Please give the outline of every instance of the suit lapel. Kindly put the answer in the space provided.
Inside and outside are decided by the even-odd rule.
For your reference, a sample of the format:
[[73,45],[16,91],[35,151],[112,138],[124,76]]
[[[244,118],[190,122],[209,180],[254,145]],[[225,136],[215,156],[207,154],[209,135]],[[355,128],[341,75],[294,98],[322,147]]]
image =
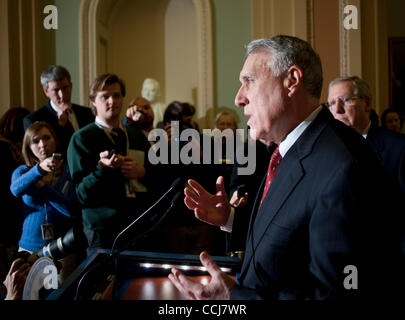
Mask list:
[[263,201],[263,202],[258,211],[255,221],[252,226],[254,244],[254,248],[260,242],[266,230],[279,211],[280,208],[292,191],[302,178],[304,174],[304,172],[298,160],[296,160],[298,155],[290,153],[281,163],[279,168],[267,194]]
[[250,233],[252,232],[252,225],[255,220],[256,217],[259,209],[261,198],[263,191],[266,178],[266,175],[265,175],[262,180],[260,187],[257,192],[254,204],[252,208],[251,218],[250,218],[248,230],[248,237],[250,237]]
[[50,100],[49,99],[46,105],[46,107],[49,113],[56,122],[58,121],[58,117],[57,112],[53,109],[51,105]]
[[372,125],[370,129],[366,139],[372,147],[372,148],[375,152],[377,156],[379,161],[382,162],[384,150],[385,148],[384,142],[383,140],[377,132],[378,132],[379,128],[373,125]]
[[256,249],[262,240],[265,233],[272,221],[279,212],[283,204],[291,193],[303,178],[305,174],[304,168],[302,166],[301,161],[310,154],[316,141],[329,120],[334,120],[328,109],[323,109],[290,149],[282,160],[278,170],[267,194],[259,209],[260,200],[263,187],[263,181],[254,205],[248,233],[245,256],[242,267],[240,279],[243,279],[247,271]]
[[[246,254],[244,260],[244,264],[248,264],[252,258],[257,246],[260,244],[267,229],[279,211],[285,201],[305,174],[300,164],[296,159],[296,154],[292,154],[288,152],[289,156],[282,160],[279,168],[271,185],[269,190],[264,199],[260,207],[259,208],[262,192],[258,193],[255,204],[253,208],[252,215],[249,226],[248,239],[246,249]],[[264,179],[260,190],[263,190]],[[241,268],[245,272],[248,268]]]
[[81,114],[81,108],[78,106],[74,104],[72,104],[72,109],[78,124],[79,128],[82,128],[86,123],[83,122],[85,118]]

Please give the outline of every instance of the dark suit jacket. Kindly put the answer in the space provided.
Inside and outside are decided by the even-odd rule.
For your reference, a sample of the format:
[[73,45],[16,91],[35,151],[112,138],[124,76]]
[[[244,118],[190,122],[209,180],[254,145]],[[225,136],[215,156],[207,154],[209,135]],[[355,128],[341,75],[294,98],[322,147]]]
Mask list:
[[405,135],[386,130],[377,126],[372,124],[366,139],[370,144],[372,148],[376,153],[381,165],[397,185],[402,192],[403,197],[405,193]]
[[[24,129],[26,130],[30,125],[36,121],[44,121],[50,124],[55,131],[56,135],[58,139],[60,150],[64,155],[65,158],[70,139],[73,133],[68,129],[59,125],[58,120],[57,114],[52,107],[49,99],[47,104],[39,109],[31,113],[24,118]],[[90,108],[74,104],[72,104],[72,108],[76,116],[78,122],[79,128],[81,128],[90,123],[93,122],[95,118],[90,109]]]
[[[248,193],[248,202],[246,206],[237,210],[238,218],[234,220],[231,233],[227,233],[227,251],[245,251],[245,247],[247,231],[251,214],[255,200],[255,196],[258,192],[263,177],[267,172],[270,157],[276,146],[275,144],[269,147],[268,147],[259,141],[256,141],[256,168],[254,173],[250,175],[238,175],[238,169],[241,167],[246,167],[246,165],[240,165],[236,160],[233,166],[229,187],[229,197],[231,198],[237,187],[244,184]],[[247,141],[244,145],[245,155],[248,155],[247,145]]]
[[[258,208],[262,191],[258,193],[250,222],[246,246],[246,252],[238,284],[231,291],[231,299],[329,299],[363,297],[377,293],[371,297],[388,296],[394,291],[381,290],[387,286],[400,281],[396,277],[394,282],[387,278],[398,275],[397,264],[393,262],[400,258],[400,246],[389,200],[385,195],[390,186],[377,159],[366,141],[356,132],[333,118],[328,109],[323,109],[285,155],[262,205]],[[357,269],[358,289],[347,290],[348,276],[355,276],[352,271],[344,272],[346,266],[354,265]],[[378,277],[383,269],[385,277]]]

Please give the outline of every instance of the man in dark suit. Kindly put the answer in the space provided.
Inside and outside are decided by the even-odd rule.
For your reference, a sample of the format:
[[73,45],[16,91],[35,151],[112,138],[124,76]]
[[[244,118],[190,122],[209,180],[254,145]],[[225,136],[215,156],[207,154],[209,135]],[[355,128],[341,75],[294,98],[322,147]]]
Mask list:
[[381,128],[370,120],[372,96],[368,84],[363,80],[356,76],[345,77],[337,78],[330,82],[329,89],[328,105],[331,112],[336,119],[341,121],[365,137],[375,152],[382,166],[402,192],[401,196],[405,196],[405,136],[399,133],[395,133]]
[[[326,108],[319,106],[322,84],[322,69],[320,59],[307,42],[291,36],[277,36],[253,41],[247,46],[247,57],[240,75],[241,85],[234,102],[245,110],[252,137],[268,144],[274,143],[278,145],[270,161],[268,173],[269,179],[265,178],[256,198],[249,226],[244,260],[237,283],[222,271],[205,252],[199,258],[212,277],[208,285],[203,285],[187,277],[174,267],[169,278],[183,294],[194,299],[342,299],[362,297],[391,297],[395,291],[386,288],[399,283],[396,260],[400,258],[400,249],[395,222],[390,209],[389,193],[390,185],[373,152],[365,140],[353,130],[335,120]],[[186,189],[185,203],[199,219],[217,225],[228,225],[233,213],[220,176],[217,181],[217,191],[215,195],[210,194],[195,181],[189,180],[196,193]],[[384,277],[379,277],[378,270],[384,270]],[[383,219],[380,214],[386,208]]]
[[59,146],[62,153],[66,157],[67,148],[71,137],[74,132],[88,124],[94,121],[94,116],[89,108],[71,103],[72,86],[71,79],[69,72],[63,66],[50,65],[41,73],[41,83],[45,94],[49,99],[46,105],[24,117],[24,129],[27,129],[34,121],[44,121],[50,124],[55,131],[58,138]]
[[[238,219],[236,219],[237,223],[232,225],[232,232],[227,233],[227,252],[231,255],[243,255],[245,250],[246,237],[251,213],[253,208],[255,197],[260,187],[263,176],[266,174],[270,158],[271,155],[276,147],[275,145],[268,146],[257,140],[253,142],[256,144],[256,167],[255,172],[250,175],[239,175],[238,172],[239,168],[247,166],[239,164],[236,160],[233,166],[230,181],[228,194],[230,198],[230,203],[233,207],[238,208]],[[248,140],[244,145],[245,154],[248,154],[247,147],[248,149]],[[240,187],[243,186],[242,190],[238,191],[238,187]]]

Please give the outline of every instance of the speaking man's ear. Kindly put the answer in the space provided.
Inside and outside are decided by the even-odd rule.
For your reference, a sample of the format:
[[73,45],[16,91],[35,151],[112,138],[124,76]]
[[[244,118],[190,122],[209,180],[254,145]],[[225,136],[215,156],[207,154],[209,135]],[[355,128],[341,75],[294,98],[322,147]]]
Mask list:
[[299,67],[294,65],[289,68],[287,72],[287,75],[285,79],[285,87],[287,88],[288,92],[288,96],[291,97],[295,94],[298,88],[301,84],[303,80],[303,75],[302,71]]

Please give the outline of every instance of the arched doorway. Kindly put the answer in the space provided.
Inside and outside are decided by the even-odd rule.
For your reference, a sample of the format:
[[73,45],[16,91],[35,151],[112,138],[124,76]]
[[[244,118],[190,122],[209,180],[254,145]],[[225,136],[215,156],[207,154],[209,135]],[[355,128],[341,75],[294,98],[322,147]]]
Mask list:
[[96,76],[104,72],[115,72],[127,82],[128,100],[139,95],[142,82],[145,77],[157,78],[162,88],[162,99],[166,104],[175,98],[182,101],[187,101],[195,104],[197,111],[196,117],[201,127],[211,127],[214,112],[212,110],[214,104],[212,30],[211,5],[209,1],[201,0],[165,0],[159,1],[135,0],[120,0],[116,1],[108,0],[82,0],[80,11],[80,22],[79,31],[81,36],[79,49],[80,53],[80,92],[81,104],[88,101],[89,85]]

